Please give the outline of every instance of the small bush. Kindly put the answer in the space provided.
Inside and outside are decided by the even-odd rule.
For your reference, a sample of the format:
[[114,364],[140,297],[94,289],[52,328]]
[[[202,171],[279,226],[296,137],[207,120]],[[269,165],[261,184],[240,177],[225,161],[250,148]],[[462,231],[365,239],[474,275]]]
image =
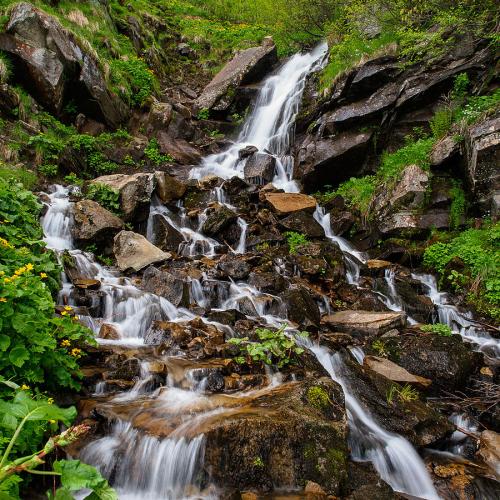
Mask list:
[[447,337],[452,335],[452,331],[450,327],[447,325],[441,323],[437,323],[435,324],[430,324],[421,326],[420,328],[423,332],[432,333],[433,333],[440,336],[447,336]]
[[96,201],[98,203],[104,208],[120,216],[120,193],[117,191],[104,184],[94,183],[89,185],[86,195],[89,199]]
[[466,210],[466,203],[465,194],[459,182],[456,182],[454,186],[450,190],[450,196],[452,200],[450,210],[450,226],[452,229],[456,229],[460,226],[462,219],[465,214]]
[[437,110],[430,122],[430,126],[433,136],[437,139],[444,137],[449,131],[452,125],[453,121],[453,112],[451,108],[447,107]]
[[162,163],[172,162],[174,160],[172,156],[168,155],[161,154],[159,145],[157,139],[153,138],[149,142],[144,151],[145,156],[155,165],[159,165]]
[[289,232],[285,232],[284,235],[286,237],[289,248],[290,254],[295,254],[299,246],[303,245],[308,243],[306,236],[300,233],[291,231]]
[[53,164],[43,164],[45,165],[40,165],[38,168],[38,172],[45,177],[49,178],[57,176],[58,172],[58,166]]
[[197,114],[197,119],[200,120],[208,120],[210,115],[210,110],[207,108],[202,108]]
[[350,207],[357,208],[365,216],[368,212],[369,206],[376,189],[376,177],[372,176],[366,176],[358,178],[352,178],[340,185],[335,193],[342,196]]

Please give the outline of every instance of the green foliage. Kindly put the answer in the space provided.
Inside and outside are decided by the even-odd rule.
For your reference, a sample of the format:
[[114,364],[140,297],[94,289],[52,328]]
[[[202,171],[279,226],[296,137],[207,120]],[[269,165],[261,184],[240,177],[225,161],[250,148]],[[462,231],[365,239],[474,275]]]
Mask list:
[[85,134],[74,134],[68,142],[68,145],[76,151],[84,155],[85,155],[89,172],[87,173],[93,176],[97,176],[109,174],[115,171],[118,167],[118,165],[107,158],[101,150],[101,144],[110,138],[108,134],[102,134],[102,136],[96,137]]
[[455,118],[456,121],[464,121],[468,124],[472,124],[479,120],[483,116],[487,113],[500,108],[500,89],[496,89],[492,94],[488,95],[477,96],[469,97],[465,105],[457,110]]
[[159,144],[156,138],[152,138],[149,142],[144,151],[145,156],[155,165],[159,165],[163,163],[173,162],[174,160],[172,156],[168,155],[161,154]]
[[64,180],[67,184],[81,187],[82,185],[83,187],[84,180],[79,178],[75,173],[70,173],[64,177]]
[[394,400],[396,396],[401,403],[405,403],[413,401],[419,399],[419,394],[417,390],[412,387],[408,384],[406,384],[402,387],[396,384],[391,384],[387,392],[386,397],[388,404],[393,404]]
[[445,136],[449,131],[452,125],[453,121],[453,110],[449,107],[444,107],[438,110],[437,110],[430,122],[430,127],[434,138],[439,139]]
[[119,216],[120,214],[120,193],[116,190],[115,190],[104,184],[98,183],[93,183],[88,186],[86,195],[88,199],[94,200],[98,203],[103,207]]
[[259,468],[264,468],[265,466],[263,459],[259,456],[256,456],[252,462],[252,465]]
[[376,189],[377,183],[375,176],[363,176],[365,177],[355,178],[353,177],[341,184],[335,193],[343,197],[350,207],[356,207],[363,215],[367,215],[371,201]]
[[207,108],[202,108],[197,114],[197,116],[196,116],[198,120],[208,120],[210,115],[210,110]]
[[466,208],[466,202],[464,190],[462,188],[460,183],[456,181],[453,186],[450,190],[450,196],[452,200],[450,210],[450,226],[452,229],[456,229],[460,226],[462,219],[465,214]]
[[308,389],[307,394],[307,399],[310,405],[319,410],[323,410],[328,408],[332,403],[328,394],[326,390],[319,386],[313,386]]
[[16,167],[4,165],[0,164],[0,180],[5,180],[11,182],[17,183],[21,183],[25,189],[32,189],[35,185],[37,181],[37,176],[33,172],[22,167]]
[[452,332],[451,328],[447,325],[441,323],[438,323],[434,324],[423,325],[419,328],[424,332],[431,333],[433,333],[440,336],[451,336]]
[[[236,362],[243,364],[247,362],[252,362],[263,363],[269,365],[276,365],[279,369],[295,362],[295,358],[304,352],[304,349],[298,345],[296,340],[285,333],[286,325],[274,331],[265,328],[261,328],[254,330],[260,341],[249,341],[248,337],[230,339],[229,343],[236,345],[240,347],[241,355],[235,358]],[[300,332],[299,335],[304,337],[308,336],[307,332]]]
[[308,243],[308,241],[305,235],[297,232],[290,231],[284,233],[287,243],[289,247],[289,254],[295,254],[299,246],[304,245]]
[[158,89],[158,83],[153,71],[149,68],[144,60],[133,56],[126,59],[120,59],[111,61],[111,80],[123,98],[130,104],[141,108],[146,102]]
[[2,84],[8,82],[9,79],[11,75],[12,69],[11,61],[6,54],[0,51],[0,83]]
[[389,353],[389,351],[384,343],[385,342],[379,339],[377,339],[372,342],[371,346],[378,356],[383,357],[388,357]]
[[[85,426],[72,427],[61,434],[51,437],[40,451],[37,447],[46,432],[53,433],[57,428],[57,421],[68,427],[77,414],[74,407],[63,409],[53,404],[53,399],[40,396],[33,396],[30,391],[20,388],[12,382],[3,382],[8,387],[14,390],[13,396],[0,400],[0,409],[3,416],[0,420],[0,498],[7,500],[20,500],[19,484],[22,480],[21,472],[57,476],[63,485],[55,493],[49,492],[49,499],[72,500],[71,492],[86,488],[93,491],[86,499],[116,500],[117,496],[103,477],[92,467],[75,460],[61,460],[54,462],[52,471],[35,471],[39,466],[45,463],[44,457],[52,452],[58,447],[65,447],[72,443],[88,430]],[[10,459],[13,454],[17,459]]]
[[[469,291],[469,300],[480,309],[496,318],[500,317],[499,304],[500,306],[500,253],[499,249],[500,237],[500,222],[481,229],[468,229],[452,239],[448,242],[437,242],[426,249],[424,255],[424,266],[440,275],[440,284],[457,288],[462,288]],[[449,265],[458,260],[463,269],[460,273],[455,269],[449,269]]]
[[38,167],[38,172],[45,177],[49,178],[57,176],[58,172],[58,166],[53,164],[45,164]]

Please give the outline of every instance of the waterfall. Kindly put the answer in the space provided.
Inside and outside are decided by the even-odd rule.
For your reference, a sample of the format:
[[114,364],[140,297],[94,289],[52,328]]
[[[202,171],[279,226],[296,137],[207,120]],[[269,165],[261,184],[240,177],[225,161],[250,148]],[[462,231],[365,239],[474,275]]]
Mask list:
[[299,192],[298,185],[292,180],[293,170],[293,158],[287,154],[294,140],[294,121],[299,110],[307,76],[314,70],[321,67],[327,52],[327,43],[323,43],[311,52],[293,56],[283,65],[277,73],[268,77],[259,93],[253,110],[246,122],[235,143],[223,152],[206,157],[200,166],[192,170],[190,176],[196,179],[201,179],[208,175],[214,175],[226,179],[235,176],[243,177],[246,160],[239,160],[239,151],[247,146],[256,146],[259,152],[273,155],[276,159],[275,175],[272,182],[275,186],[288,192]]

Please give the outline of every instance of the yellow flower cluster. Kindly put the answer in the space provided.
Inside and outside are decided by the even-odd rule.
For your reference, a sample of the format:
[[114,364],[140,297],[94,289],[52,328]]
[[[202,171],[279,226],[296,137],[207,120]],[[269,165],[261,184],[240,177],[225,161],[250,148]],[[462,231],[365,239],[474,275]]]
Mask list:
[[2,246],[6,248],[14,248],[14,246],[8,242],[8,241],[3,238],[0,237],[0,246]]
[[27,264],[17,269],[11,277],[5,277],[2,281],[6,284],[10,283],[14,281],[24,274],[25,274],[33,270],[34,266],[30,263]]
[[71,342],[67,339],[64,340],[60,342],[62,343],[60,345],[63,347],[69,347],[71,344]]
[[71,312],[73,308],[70,306],[65,306],[63,312],[62,310],[60,314],[63,316],[65,316],[67,315]]
[[77,348],[73,348],[71,351],[71,356],[76,357],[80,357],[81,353],[81,350]]

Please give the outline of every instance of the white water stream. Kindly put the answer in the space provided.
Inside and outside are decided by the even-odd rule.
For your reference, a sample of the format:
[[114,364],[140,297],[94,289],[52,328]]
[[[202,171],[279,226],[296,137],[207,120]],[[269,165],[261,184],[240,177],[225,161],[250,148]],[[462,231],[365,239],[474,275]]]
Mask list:
[[300,106],[301,100],[307,77],[311,72],[321,67],[327,52],[327,46],[325,42],[309,53],[299,53],[290,58],[275,74],[267,78],[259,93],[253,110],[246,122],[236,142],[223,152],[209,156],[203,160],[201,166],[192,170],[190,174],[192,178],[199,179],[209,175],[215,175],[226,180],[236,175],[243,178],[246,159],[239,160],[239,151],[247,146],[255,146],[259,152],[270,154],[276,158],[275,176],[272,182],[278,188],[282,189],[286,192],[298,192],[299,188],[296,182],[292,180],[293,170],[293,157],[289,156],[289,151],[294,139],[294,122]]

